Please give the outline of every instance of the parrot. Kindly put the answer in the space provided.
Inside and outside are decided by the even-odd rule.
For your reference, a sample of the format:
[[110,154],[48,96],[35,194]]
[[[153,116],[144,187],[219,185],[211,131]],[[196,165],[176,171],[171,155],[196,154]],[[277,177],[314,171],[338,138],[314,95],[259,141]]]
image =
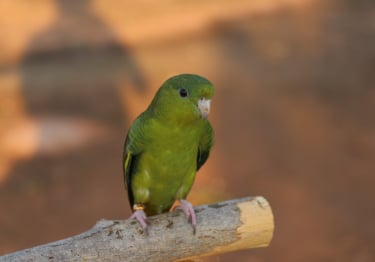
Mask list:
[[196,224],[196,218],[193,206],[186,198],[193,184],[198,170],[204,165],[208,158],[214,141],[214,130],[208,119],[212,97],[215,89],[212,83],[204,77],[194,74],[180,74],[169,78],[159,88],[147,109],[136,118],[130,127],[125,140],[123,155],[123,168],[124,180],[130,206],[133,212],[130,219],[136,219],[147,233],[147,216],[169,212],[173,204],[178,201],[180,205],[176,207],[184,212],[188,220],[192,225],[195,234]]

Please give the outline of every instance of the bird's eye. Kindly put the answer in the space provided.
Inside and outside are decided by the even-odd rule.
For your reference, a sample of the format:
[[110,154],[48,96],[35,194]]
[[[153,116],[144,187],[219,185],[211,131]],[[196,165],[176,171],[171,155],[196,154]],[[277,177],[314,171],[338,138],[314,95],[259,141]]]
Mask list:
[[182,98],[183,96],[183,98],[188,96],[188,93],[186,89],[182,88],[180,90],[179,88],[179,93]]

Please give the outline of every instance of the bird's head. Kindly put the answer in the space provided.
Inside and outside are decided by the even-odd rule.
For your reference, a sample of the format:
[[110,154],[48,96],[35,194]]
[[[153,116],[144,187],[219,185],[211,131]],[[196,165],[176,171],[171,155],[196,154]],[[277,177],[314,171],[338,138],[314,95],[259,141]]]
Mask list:
[[210,106],[211,100],[214,94],[214,87],[211,82],[201,76],[190,74],[182,74],[170,78],[164,82],[156,94],[149,108],[157,114],[164,118],[176,120],[180,122],[188,122],[208,117],[210,110]]

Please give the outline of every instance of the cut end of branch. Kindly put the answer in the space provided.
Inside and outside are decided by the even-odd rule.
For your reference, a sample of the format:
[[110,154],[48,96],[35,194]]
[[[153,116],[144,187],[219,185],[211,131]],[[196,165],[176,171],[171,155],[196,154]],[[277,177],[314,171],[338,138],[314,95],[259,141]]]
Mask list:
[[[237,205],[240,210],[240,219],[243,224],[237,229],[237,233],[239,236],[239,240],[231,245],[235,247],[234,249],[241,249],[241,247],[248,248],[251,240],[251,248],[263,247],[267,247],[270,243],[272,239],[273,235],[274,227],[274,220],[270,205],[265,198],[261,197],[255,197],[253,200],[245,202],[239,203]],[[255,228],[257,232],[253,232]]]

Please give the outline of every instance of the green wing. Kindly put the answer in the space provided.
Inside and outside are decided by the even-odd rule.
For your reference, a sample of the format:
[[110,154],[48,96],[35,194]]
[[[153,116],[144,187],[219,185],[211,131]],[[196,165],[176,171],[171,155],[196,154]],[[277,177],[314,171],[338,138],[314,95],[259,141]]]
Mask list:
[[134,157],[132,153],[127,149],[130,142],[129,135],[128,133],[124,144],[123,159],[123,170],[125,189],[126,189],[128,193],[128,197],[131,209],[134,203],[134,198],[131,186],[132,170]]
[[197,171],[202,167],[207,160],[209,156],[211,147],[212,147],[214,134],[213,133],[213,129],[211,125],[207,120],[205,123],[203,135],[202,135],[200,143],[199,142],[197,161]]
[[136,119],[129,131],[126,138],[124,145],[123,156],[123,171],[125,188],[128,193],[128,197],[131,208],[133,207],[134,203],[134,197],[132,188],[131,184],[134,173],[134,166],[137,161],[137,159],[140,155],[143,147],[143,143],[140,143],[142,134],[142,122],[141,116]]

